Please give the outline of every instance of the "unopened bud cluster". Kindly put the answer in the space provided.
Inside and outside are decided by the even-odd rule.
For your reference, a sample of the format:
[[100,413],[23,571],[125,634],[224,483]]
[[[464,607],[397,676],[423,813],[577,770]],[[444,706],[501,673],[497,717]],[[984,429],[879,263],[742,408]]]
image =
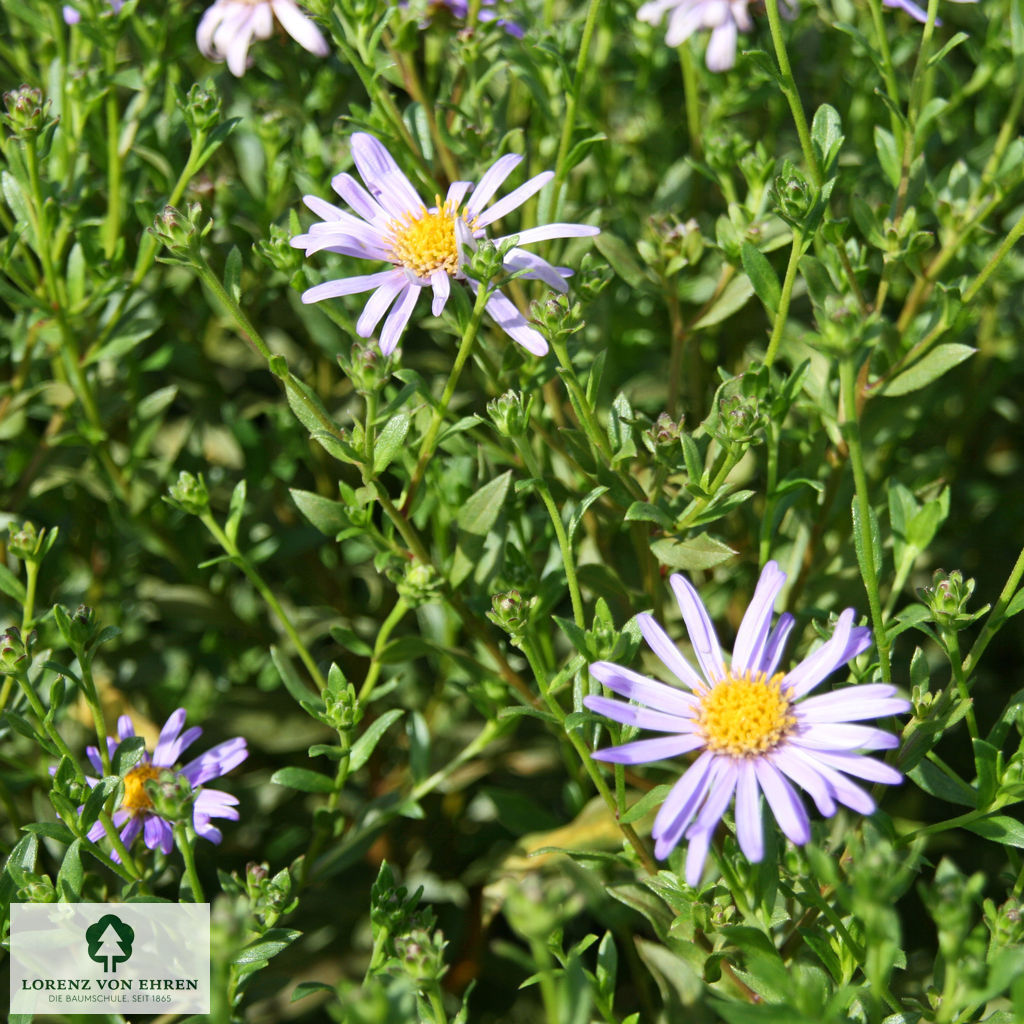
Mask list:
[[517,590],[512,590],[497,594],[492,599],[492,610],[486,613],[488,619],[508,634],[514,643],[518,643],[524,636],[529,623],[531,609],[537,601],[536,597],[525,600]]
[[933,621],[940,627],[959,631],[971,623],[986,611],[987,607],[973,613],[967,612],[967,604],[971,597],[975,588],[975,579],[964,579],[959,569],[948,573],[940,569],[934,572],[931,586],[918,589],[918,597],[930,610]]
[[505,437],[517,437],[526,434],[530,421],[530,413],[533,403],[533,395],[526,399],[520,391],[510,390],[488,403],[487,412],[500,434]]
[[4,111],[0,118],[13,136],[20,141],[27,141],[35,138],[57,123],[56,119],[50,117],[50,101],[45,99],[42,92],[38,88],[23,86],[17,89],[3,93]]
[[204,514],[209,508],[209,494],[202,473],[196,476],[185,471],[181,471],[176,483],[169,488],[169,493],[166,499],[169,504],[187,513],[199,516]]

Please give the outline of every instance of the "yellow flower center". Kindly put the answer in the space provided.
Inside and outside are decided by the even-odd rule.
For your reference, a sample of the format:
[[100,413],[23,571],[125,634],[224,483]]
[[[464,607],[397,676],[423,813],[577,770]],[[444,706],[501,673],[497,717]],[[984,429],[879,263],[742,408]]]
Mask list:
[[145,787],[146,782],[159,777],[160,769],[149,763],[140,763],[126,774],[124,781],[125,785],[125,790],[122,808],[135,814],[152,809],[153,805]]
[[392,221],[387,229],[392,258],[396,264],[404,267],[420,278],[429,278],[432,272],[441,269],[453,278],[457,273],[459,263],[456,236],[457,205],[448,202],[444,203],[437,196],[437,210],[429,211],[423,206],[418,212],[406,214]]
[[773,750],[797,721],[792,713],[789,690],[783,691],[781,685],[784,674],[779,672],[769,680],[763,672],[752,673],[748,671],[739,677],[731,674],[700,696],[700,709],[696,718],[706,739],[708,749],[738,757],[761,754]]

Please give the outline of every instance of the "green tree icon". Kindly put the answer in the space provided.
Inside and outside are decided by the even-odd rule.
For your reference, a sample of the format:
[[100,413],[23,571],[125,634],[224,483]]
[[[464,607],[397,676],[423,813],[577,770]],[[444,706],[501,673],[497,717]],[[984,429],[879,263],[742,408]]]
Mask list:
[[116,972],[117,964],[128,960],[132,954],[132,945],[134,938],[134,930],[114,914],[106,914],[87,929],[85,934],[88,944],[88,955],[93,961],[103,964],[105,972]]

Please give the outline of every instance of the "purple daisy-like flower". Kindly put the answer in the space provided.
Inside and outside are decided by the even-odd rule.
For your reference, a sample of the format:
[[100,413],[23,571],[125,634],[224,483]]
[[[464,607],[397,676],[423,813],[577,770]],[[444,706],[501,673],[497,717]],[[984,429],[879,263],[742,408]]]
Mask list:
[[248,50],[253,40],[267,39],[273,34],[275,19],[294,40],[314,55],[322,57],[329,55],[330,48],[322,33],[293,0],[218,0],[204,12],[197,29],[196,40],[200,52],[208,59],[215,62],[226,61],[229,69],[237,77],[241,77],[249,65]]
[[[900,9],[922,24],[927,21],[927,11],[912,0],[882,0],[884,6]],[[953,0],[953,2],[964,3],[974,3],[978,0]],[[935,24],[941,27],[942,23],[941,19],[936,18]]]
[[[202,728],[194,726],[182,732],[186,716],[185,709],[178,709],[166,720],[152,755],[144,752],[142,760],[126,774],[123,803],[113,814],[113,822],[121,831],[121,838],[127,848],[142,831],[146,847],[170,853],[173,845],[172,824],[156,813],[145,785],[149,780],[158,778],[162,770],[172,769],[186,749],[201,736]],[[209,780],[223,776],[245,760],[248,754],[246,740],[236,736],[217,745],[174,772],[188,781],[192,790],[198,790],[193,806],[193,826],[196,834],[215,843],[221,842],[222,832],[211,824],[212,817],[238,820],[237,798],[220,790],[201,788]],[[122,741],[136,734],[129,716],[123,715],[118,719],[118,740]],[[85,751],[95,770],[102,773],[103,769],[98,748],[90,745]],[[106,834],[103,825],[97,821],[89,830],[87,838],[96,843]],[[112,755],[118,744],[112,737],[107,737],[108,747]],[[90,786],[94,786],[98,780],[87,777]],[[112,860],[119,861],[116,851],[111,853]]]
[[[74,5],[67,4],[62,7],[62,16],[65,23],[70,26],[80,23],[81,18],[81,14]],[[115,15],[120,12],[123,6],[124,0],[108,0],[108,4]]]
[[739,847],[751,862],[761,861],[764,851],[760,798],[762,792],[783,833],[797,845],[810,841],[809,815],[791,783],[808,792],[822,815],[833,816],[839,802],[865,815],[876,809],[871,796],[846,776],[888,784],[900,783],[902,775],[892,767],[859,752],[898,747],[896,735],[852,722],[909,711],[909,702],[896,696],[895,686],[867,683],[811,698],[806,696],[832,673],[871,646],[870,629],[853,625],[854,609],[842,611],[832,637],[787,673],[776,671],[795,618],[785,612],[772,629],[773,606],[786,578],[775,562],[767,562],[739,629],[728,668],[711,621],[693,586],[681,574],[670,578],[702,675],[694,670],[659,624],[648,613],[637,616],[641,632],[653,652],[686,689],[669,686],[607,661],[591,665],[590,672],[607,688],[641,706],[598,696],[584,697],[584,706],[617,722],[668,734],[595,751],[593,758],[632,766],[701,751],[698,757],[671,789],[656,817],[652,832],[657,858],[664,859],[684,837],[689,842],[685,873],[688,885],[698,885],[713,833],[735,793],[735,820]]
[[712,71],[723,71],[732,68],[735,62],[739,30],[749,31],[753,26],[748,9],[748,0],[651,0],[640,7],[637,13],[638,20],[657,26],[668,13],[666,43],[673,47],[680,45],[698,30],[711,29],[711,34],[705,57],[707,68]]
[[[373,291],[355,326],[360,337],[369,337],[388,313],[379,339],[382,353],[391,354],[407,326],[421,291],[432,290],[432,315],[439,316],[448,301],[453,280],[465,282],[475,295],[479,285],[464,273],[465,252],[486,236],[486,228],[524,203],[554,177],[551,171],[540,173],[488,207],[488,203],[523,158],[512,153],[501,157],[486,171],[465,203],[473,184],[463,180],[451,183],[444,201],[436,196],[436,205],[428,209],[386,148],[370,134],[358,133],[352,136],[352,156],[365,188],[346,172],[333,177],[332,187],[355,212],[355,216],[315,196],[304,196],[305,204],[324,219],[290,241],[309,255],[322,250],[392,263],[390,270],[333,280],[308,289],[302,296],[303,303]],[[558,291],[566,292],[570,269],[555,266],[518,246],[549,239],[597,235],[598,228],[582,224],[554,223],[517,232],[517,245],[504,256],[504,269],[542,281]],[[535,355],[545,355],[548,344],[504,294],[496,290],[485,303],[488,314],[512,339]]]

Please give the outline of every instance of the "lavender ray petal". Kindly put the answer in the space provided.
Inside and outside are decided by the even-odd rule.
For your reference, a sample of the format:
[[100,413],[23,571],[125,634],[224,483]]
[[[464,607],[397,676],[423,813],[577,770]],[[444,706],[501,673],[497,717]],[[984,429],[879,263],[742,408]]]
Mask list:
[[503,262],[504,269],[513,272],[523,272],[522,276],[528,279],[540,280],[556,291],[565,292],[568,287],[561,272],[561,268],[554,267],[549,262],[534,254],[518,248],[514,248],[507,253]]
[[357,133],[352,136],[351,147],[353,158],[360,175],[369,191],[394,219],[420,210],[423,206],[421,198],[385,147],[374,137],[365,133]]
[[899,738],[892,734],[875,728],[851,724],[815,724],[799,731],[791,740],[793,744],[809,750],[842,751],[884,749],[894,749],[899,746]]
[[665,859],[679,841],[684,831],[709,791],[712,771],[718,760],[710,751],[704,751],[673,786],[658,812],[652,830],[652,836],[657,842],[655,853],[658,859]]
[[104,826],[102,822],[96,821],[90,828],[87,833],[87,838],[94,843],[98,843],[106,834]]
[[[519,207],[548,183],[554,176],[554,172],[546,171],[535,176],[492,205],[483,213],[476,217],[475,225],[482,228],[488,226]],[[476,198],[475,194],[470,201],[470,206],[474,203]]]
[[222,776],[244,761],[248,755],[246,740],[241,737],[236,737],[219,744],[199,756],[180,769],[179,774],[186,778],[194,789],[210,779]]
[[637,616],[637,623],[645,640],[652,651],[667,668],[686,686],[692,690],[703,691],[707,689],[707,684],[690,665],[675,644],[654,618],[649,613],[642,613]]
[[701,880],[712,835],[714,829],[704,829],[689,837],[685,868],[685,878],[687,885],[693,888],[697,888]]
[[122,715],[118,718],[117,727],[118,738],[122,741],[135,735],[135,730],[131,718],[127,715]]
[[708,614],[695,590],[686,578],[679,574],[673,574],[670,578],[670,583],[679,604],[692,646],[707,680],[712,684],[725,677],[726,672],[717,636]]
[[682,734],[632,742],[609,748],[594,751],[591,756],[596,760],[612,763],[633,765],[653,762],[676,757],[702,747],[706,741],[697,734]]
[[836,807],[831,790],[811,761],[788,747],[782,747],[765,756],[771,763],[811,796],[819,812],[825,817],[830,817],[835,814]]
[[755,762],[755,769],[760,786],[766,797],[773,814],[784,834],[798,846],[810,841],[810,828],[808,816],[803,804],[788,782],[775,766],[765,758],[758,758]]
[[445,203],[450,204],[457,210],[461,207],[466,194],[472,185],[472,182],[466,181],[454,181],[449,186],[446,196]]
[[516,233],[519,245],[523,246],[545,240],[576,237],[591,237],[600,234],[600,229],[595,226],[575,223],[553,223],[524,230]]
[[769,678],[775,674],[786,643],[795,623],[795,617],[787,612],[780,616],[766,642],[762,653],[761,664],[757,666],[758,670],[764,672]]
[[381,353],[386,356],[391,354],[397,346],[401,336],[407,327],[420,292],[421,286],[410,283],[404,292],[400,295],[384,323],[379,342]]
[[650,707],[655,710],[691,719],[699,705],[697,699],[690,694],[658,681],[651,679],[625,667],[608,662],[597,662],[590,666],[590,673],[609,689],[620,695]]
[[850,722],[905,713],[910,710],[910,703],[905,699],[893,697],[897,688],[883,684],[862,684],[811,698],[801,702],[795,708],[800,721],[808,724]]
[[847,649],[850,639],[854,614],[853,609],[846,609],[839,616],[833,636],[785,676],[782,685],[784,689],[789,689],[794,699],[803,696],[818,685],[835,670],[845,663],[843,655]]
[[372,274],[332,280],[308,289],[301,294],[302,301],[306,304],[346,295],[361,293],[385,286],[394,281],[405,283],[404,275],[393,269]]
[[894,785],[903,782],[903,775],[896,769],[876,759],[858,754],[815,751],[812,756],[815,761],[823,763],[842,772],[850,774],[870,782]]
[[466,206],[466,216],[469,221],[479,215],[485,205],[494,195],[507,178],[522,160],[521,156],[514,154],[506,154],[498,159],[483,175]]
[[741,850],[750,862],[755,863],[762,861],[764,854],[763,829],[760,808],[760,792],[753,764],[749,759],[743,759],[740,765],[736,789],[735,819],[738,840]]
[[736,22],[730,17],[713,29],[705,54],[705,62],[708,69],[713,72],[722,72],[730,69],[735,65],[737,47],[738,31]]
[[386,226],[392,219],[380,204],[348,173],[343,172],[332,178],[332,187],[349,205],[357,214],[368,222],[379,228]]
[[356,331],[359,336],[366,338],[373,334],[378,324],[399,294],[405,289],[409,287],[408,280],[404,273],[400,271],[391,271],[387,279],[373,294],[367,302],[356,324]]
[[517,343],[535,356],[545,356],[548,351],[548,344],[541,334],[529,325],[523,316],[510,300],[499,291],[495,291],[485,304],[485,309],[497,325]]
[[583,698],[584,707],[619,723],[660,732],[679,734],[689,734],[695,731],[695,725],[693,721],[670,714],[641,707],[604,697],[591,695]]
[[433,316],[440,316],[444,309],[450,294],[450,276],[442,269],[437,269],[431,273],[430,279],[433,292],[431,311]]
[[278,20],[291,37],[305,49],[316,56],[325,57],[330,53],[330,48],[325,38],[313,22],[290,0],[272,0],[273,11]]
[[169,717],[162,728],[152,758],[152,763],[161,767],[166,767],[174,763],[176,756],[167,761],[167,753],[172,753],[176,742],[186,719],[186,711],[182,708],[178,708]]
[[731,667],[734,673],[758,670],[763,659],[764,648],[770,632],[775,602],[786,580],[786,574],[780,570],[776,562],[770,560],[763,568],[753,595],[739,627],[733,651]]

